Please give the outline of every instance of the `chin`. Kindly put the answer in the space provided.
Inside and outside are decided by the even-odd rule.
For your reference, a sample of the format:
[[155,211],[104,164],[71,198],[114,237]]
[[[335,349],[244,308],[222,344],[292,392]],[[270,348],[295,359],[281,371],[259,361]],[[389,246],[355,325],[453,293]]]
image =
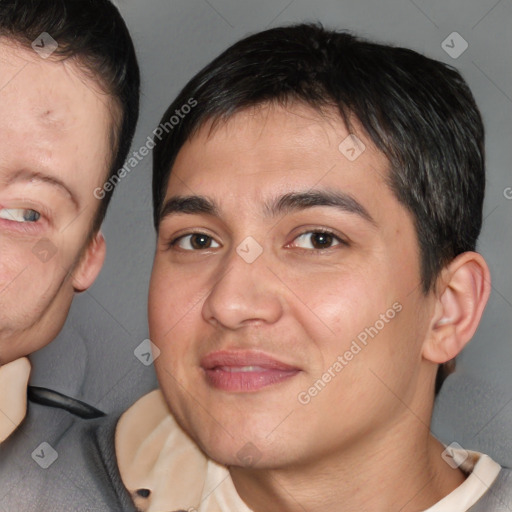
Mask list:
[[210,459],[227,466],[258,467],[285,461],[288,457],[289,439],[296,439],[299,432],[293,433],[282,427],[276,430],[276,426],[281,424],[286,416],[283,397],[278,400],[274,397],[231,395],[217,392],[211,393],[211,389],[207,387],[203,390],[200,380],[196,386],[196,400],[191,401],[189,394],[183,394],[183,390],[174,386],[164,391],[172,414],[181,427]]
[[227,424],[222,427],[210,428],[204,423],[191,435],[203,451],[213,460],[226,466],[233,466],[247,468],[257,468],[272,467],[276,464],[285,462],[286,454],[288,450],[288,443],[283,443],[283,439],[279,438],[271,442],[268,436],[273,429],[269,427],[256,429],[253,421],[251,429],[244,425]]

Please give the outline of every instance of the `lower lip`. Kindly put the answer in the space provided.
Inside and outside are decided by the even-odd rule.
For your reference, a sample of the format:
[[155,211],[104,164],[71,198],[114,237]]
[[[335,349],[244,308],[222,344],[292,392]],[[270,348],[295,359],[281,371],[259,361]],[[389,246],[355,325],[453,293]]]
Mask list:
[[220,368],[204,369],[207,382],[212,386],[220,390],[235,392],[253,392],[287,380],[299,373],[299,370],[289,370],[265,369],[250,371],[231,371]]

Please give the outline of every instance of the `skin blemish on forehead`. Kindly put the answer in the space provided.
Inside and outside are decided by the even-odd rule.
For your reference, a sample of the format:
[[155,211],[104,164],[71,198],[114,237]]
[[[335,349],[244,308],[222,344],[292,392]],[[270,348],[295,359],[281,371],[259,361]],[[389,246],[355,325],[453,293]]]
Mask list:
[[57,114],[56,116],[54,110],[47,108],[45,108],[37,117],[38,120],[45,124],[52,125],[57,125],[59,120]]
[[73,111],[64,100],[62,104],[57,107],[54,105],[46,103],[42,105],[35,107],[34,112],[35,121],[45,130],[56,131],[62,131],[69,130],[73,125],[77,119]]

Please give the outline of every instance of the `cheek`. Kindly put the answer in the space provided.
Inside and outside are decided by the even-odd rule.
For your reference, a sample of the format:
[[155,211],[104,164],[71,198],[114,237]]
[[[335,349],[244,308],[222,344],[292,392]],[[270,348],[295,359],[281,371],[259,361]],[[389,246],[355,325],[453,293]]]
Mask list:
[[3,250],[0,261],[0,292],[1,290],[0,298],[7,292],[12,293],[12,282],[17,279],[27,267],[27,265],[22,258],[15,258],[10,254],[6,254]]
[[383,297],[379,294],[379,290],[368,276],[363,275],[355,269],[336,269],[332,272],[311,274],[299,281],[296,294],[306,307],[302,307],[306,314],[295,313],[313,339],[334,338],[338,339],[341,347],[344,340],[348,342],[371,322],[375,322],[379,318],[378,314],[385,311]]
[[[395,373],[397,362],[412,357],[411,348],[412,326],[408,318],[413,308],[404,306],[404,297],[396,283],[390,277],[390,272],[372,272],[370,265],[365,273],[353,268],[348,271],[341,270],[328,274],[312,276],[302,281],[301,287],[297,295],[303,299],[308,308],[301,307],[304,313],[295,312],[295,316],[316,346],[322,361],[323,371],[333,365],[339,356],[343,357],[342,363],[346,377],[368,373],[368,368],[382,369],[386,374],[390,372]],[[345,365],[352,367],[345,369]]]
[[0,297],[7,295],[12,296],[21,295],[35,297],[40,296],[42,291],[46,290],[54,274],[55,266],[51,259],[55,259],[55,251],[49,251],[39,252],[35,241],[30,242],[2,243],[0,263]]
[[193,301],[196,296],[189,282],[184,276],[175,275],[163,270],[159,264],[155,263],[150,283],[148,302],[148,316],[150,336],[152,340],[160,349],[165,359],[172,359],[172,355],[180,350],[180,345],[185,345],[184,341],[193,334],[194,320],[197,316],[200,309],[197,299]]
[[165,328],[169,329],[174,326],[178,328],[191,317],[196,317],[201,311],[202,303],[213,286],[215,275],[212,279],[212,270],[205,267],[185,268],[168,264],[163,256],[158,255],[154,263],[149,289],[148,310],[150,321],[150,327],[160,330]]
[[161,266],[155,262],[150,282],[148,300],[148,316],[150,329],[159,337],[163,334],[165,329],[169,330],[172,326],[177,312],[175,308],[180,287],[172,277],[167,273],[162,272]]
[[[29,261],[17,262],[22,264],[15,270],[21,269],[13,275],[10,270],[4,273],[5,265],[0,265],[2,272],[0,279],[0,287],[5,290],[0,295],[0,325],[0,329],[8,327],[18,330],[22,330],[43,319],[47,313],[48,306],[59,296],[64,297],[68,292],[70,297],[66,302],[71,300],[72,293],[63,286],[67,273],[58,265],[51,261],[45,263],[29,258]],[[40,333],[42,337],[46,333]]]

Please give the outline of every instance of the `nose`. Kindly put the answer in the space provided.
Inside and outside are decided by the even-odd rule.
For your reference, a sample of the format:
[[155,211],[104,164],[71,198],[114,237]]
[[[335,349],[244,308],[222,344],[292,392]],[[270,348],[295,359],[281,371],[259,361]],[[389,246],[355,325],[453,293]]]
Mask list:
[[230,258],[225,272],[212,288],[203,305],[202,313],[204,320],[234,330],[253,324],[271,324],[277,322],[283,314],[283,296],[279,281],[269,269],[263,255],[253,262],[248,263],[234,251]]

